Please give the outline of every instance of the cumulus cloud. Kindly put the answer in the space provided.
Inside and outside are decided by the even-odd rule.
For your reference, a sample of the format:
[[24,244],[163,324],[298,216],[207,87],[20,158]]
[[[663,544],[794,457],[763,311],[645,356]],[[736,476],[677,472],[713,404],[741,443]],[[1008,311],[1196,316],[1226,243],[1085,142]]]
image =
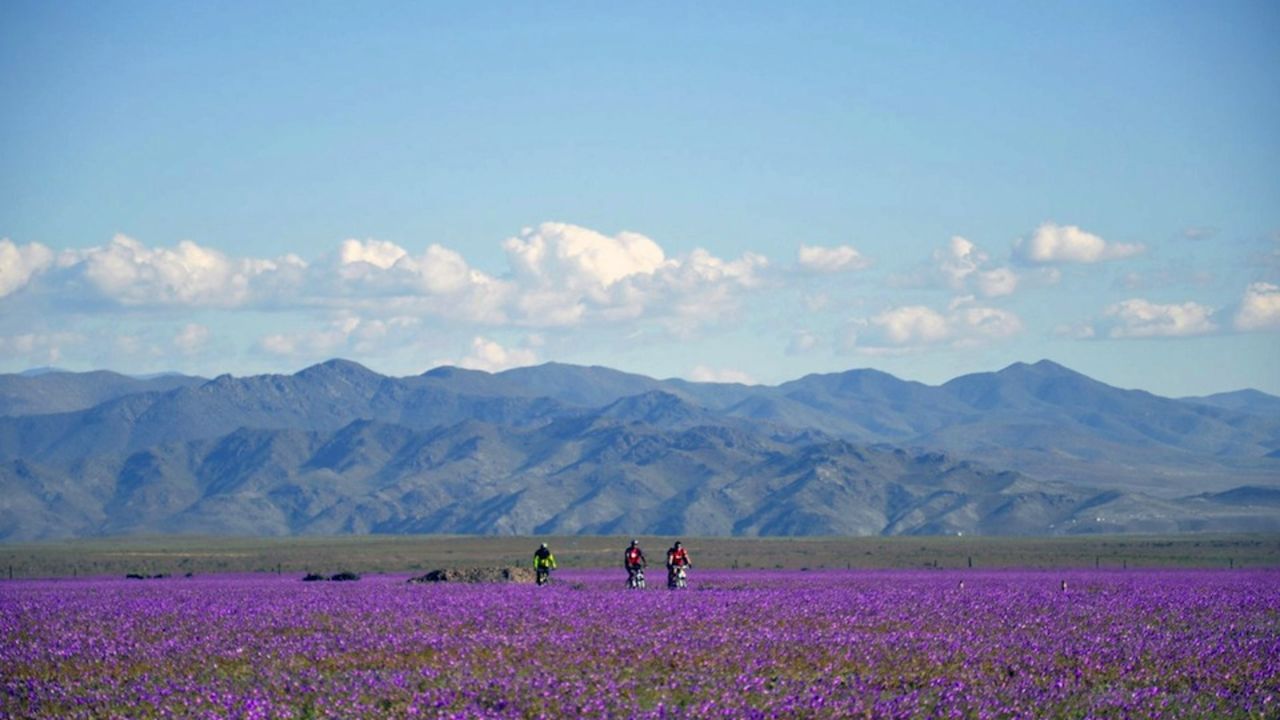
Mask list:
[[867,319],[856,321],[851,328],[852,333],[846,344],[859,352],[870,353],[897,353],[937,346],[968,347],[1013,336],[1022,331],[1021,319],[1015,314],[1002,309],[972,304],[971,298],[963,298],[951,306],[945,313],[926,306],[916,305],[895,307]]
[[1177,304],[1156,304],[1143,299],[1130,299],[1109,306],[1104,313],[1117,323],[1111,327],[1108,334],[1113,338],[1131,338],[1174,337],[1205,334],[1218,329],[1212,319],[1213,308],[1193,302]]
[[[736,259],[722,259],[700,249],[672,258],[652,239],[632,231],[610,235],[564,223],[544,223],[504,242],[510,273],[495,277],[470,266],[461,253],[433,243],[418,255],[395,242],[376,239],[344,239],[328,257],[310,264],[293,255],[272,259],[234,257],[188,240],[173,247],[151,247],[121,234],[103,246],[55,254],[43,246],[0,244],[0,296],[37,281],[46,285],[47,297],[76,298],[103,312],[118,312],[122,308],[172,307],[346,312],[368,318],[404,316],[432,317],[442,322],[493,326],[558,327],[649,318],[686,331],[730,315],[744,292],[759,287],[767,259],[749,252]],[[282,353],[296,351],[301,345],[322,346],[327,341],[278,334],[259,344],[262,349]]]
[[933,257],[938,270],[952,290],[968,292],[973,291],[987,298],[1012,294],[1018,287],[1018,276],[1011,269],[1004,267],[986,269],[990,262],[989,256],[970,241],[960,236],[953,236],[945,247],[934,252]]
[[457,364],[461,367],[492,372],[496,372],[517,367],[522,367],[536,364],[538,360],[536,351],[529,348],[508,348],[488,338],[478,336],[473,338],[471,352]]
[[659,272],[652,278],[636,285],[637,295],[654,314],[668,319],[668,324],[678,332],[688,332],[699,326],[731,316],[736,310],[743,291],[758,287],[761,283],[760,273],[768,264],[767,258],[753,253],[747,253],[735,260],[723,260],[704,250],[698,249]]
[[953,289],[963,289],[967,278],[976,271],[979,265],[986,262],[988,258],[985,253],[980,252],[972,242],[960,236],[953,236],[945,247],[934,252],[934,258],[938,265],[939,270],[948,280]]
[[1234,319],[1234,327],[1241,331],[1275,330],[1280,328],[1280,286],[1264,282],[1255,282],[1248,286]]
[[526,228],[519,236],[510,238],[503,244],[516,274],[536,278],[567,287],[607,288],[623,279],[636,275],[651,275],[668,262],[662,249],[656,242],[641,234],[625,231],[613,236],[570,224],[548,222],[533,228]]
[[903,306],[886,311],[870,319],[870,326],[879,329],[883,342],[895,346],[936,344],[951,337],[952,330],[947,318],[931,308],[924,306]]
[[412,314],[480,324],[503,324],[509,320],[507,304],[512,302],[513,286],[471,267],[460,253],[436,244],[429,245],[421,255],[414,255],[394,243],[376,240],[346,240],[330,261],[312,268],[305,293],[298,298],[299,303],[352,310],[368,314]]
[[231,258],[220,252],[189,241],[181,241],[176,248],[150,248],[124,235],[116,235],[108,245],[64,253],[58,264],[81,276],[104,297],[126,306],[154,306],[177,305],[208,307],[235,307],[245,305],[250,299],[257,282],[288,269],[301,270],[306,264],[294,255],[272,260],[245,258]]
[[364,240],[348,239],[341,243],[338,253],[339,260],[342,266],[348,266],[364,264],[385,270],[391,268],[402,258],[409,254],[404,249],[392,242],[369,239]]
[[751,385],[756,383],[752,376],[740,370],[725,368],[713,368],[703,365],[697,365],[689,372],[689,379],[695,382],[720,383],[731,383]]
[[0,243],[0,299],[24,287],[33,276],[44,271],[53,265],[54,259],[53,251],[37,242],[19,246],[7,238],[1,238]]
[[817,246],[810,246],[802,244],[798,252],[797,264],[802,270],[813,273],[830,274],[860,270],[869,267],[871,263],[857,250],[851,246],[845,245],[831,247]]
[[1131,257],[1145,251],[1145,246],[1138,244],[1109,243],[1102,238],[1072,225],[1062,226],[1046,221],[1028,238],[1020,238],[1015,244],[1015,255],[1025,262],[1036,264],[1075,263],[1088,264]]
[[669,258],[653,240],[636,233],[622,232],[614,237],[564,223],[545,223],[507,240],[505,246],[513,272],[509,284],[510,317],[518,324],[534,327],[570,326],[591,322],[615,322],[647,316],[662,319],[674,328],[688,329],[718,318],[735,308],[740,292],[760,286],[760,271],[768,265],[766,258],[748,252],[736,260],[725,260],[699,248],[682,257]]

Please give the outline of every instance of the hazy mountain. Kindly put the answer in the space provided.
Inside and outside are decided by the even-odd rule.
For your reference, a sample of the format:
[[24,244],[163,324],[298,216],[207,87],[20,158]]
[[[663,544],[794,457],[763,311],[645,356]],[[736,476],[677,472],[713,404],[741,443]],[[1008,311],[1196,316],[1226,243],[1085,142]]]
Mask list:
[[0,416],[18,416],[66,412],[90,408],[103,402],[130,394],[164,391],[205,382],[201,378],[173,375],[136,378],[106,371],[75,373],[49,368],[44,368],[17,374],[0,374]]
[[1276,398],[1259,393],[1177,400],[1109,386],[1050,362],[1019,364],[929,387],[870,369],[810,376],[774,387],[663,381],[611,370],[554,364],[493,374],[447,367],[409,378],[388,378],[352,362],[335,360],[289,375],[174,379],[168,388],[110,373],[2,376],[10,398],[40,398],[30,385],[69,375],[56,386],[104,400],[83,409],[0,417],[0,539],[168,532],[263,534],[402,532],[499,533],[857,534],[890,533],[1047,534],[1089,532],[1280,529],[1280,420],[1264,412]]
[[1207,396],[1182,398],[1184,402],[1204,405],[1273,418],[1280,418],[1280,398],[1255,390],[1247,389],[1236,391],[1216,394]]

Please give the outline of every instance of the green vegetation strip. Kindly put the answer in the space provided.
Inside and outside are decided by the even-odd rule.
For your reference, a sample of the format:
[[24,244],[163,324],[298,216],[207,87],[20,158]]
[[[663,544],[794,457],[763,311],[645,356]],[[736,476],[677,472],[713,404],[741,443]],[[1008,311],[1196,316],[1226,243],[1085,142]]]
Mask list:
[[[98,539],[0,545],[0,579],[138,574],[144,576],[255,572],[304,574],[424,572],[436,568],[527,564],[539,542],[548,541],[562,567],[598,568],[620,566],[622,552],[630,537],[571,536],[563,537],[415,536],[377,536],[284,538],[164,537]],[[1213,568],[1280,567],[1280,534],[1232,535],[1104,536],[1045,538],[935,537],[775,538],[683,538],[699,568],[825,569],[830,568],[1138,568]],[[639,537],[642,546],[656,565],[674,538]]]

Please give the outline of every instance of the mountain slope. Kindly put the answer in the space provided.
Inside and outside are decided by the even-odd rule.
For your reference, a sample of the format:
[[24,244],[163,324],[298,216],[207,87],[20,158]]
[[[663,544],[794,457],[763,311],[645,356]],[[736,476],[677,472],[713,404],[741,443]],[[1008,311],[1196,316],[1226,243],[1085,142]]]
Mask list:
[[1181,398],[1182,402],[1214,407],[1276,419],[1280,419],[1280,397],[1273,396],[1256,390],[1249,389],[1198,397]]
[[[1172,500],[1043,481],[937,453],[862,446],[837,440],[795,446],[717,425],[665,431],[600,415],[518,431],[473,421],[426,432],[362,420],[328,434],[287,430],[240,430],[219,439],[162,446],[130,455],[118,464],[103,501],[65,496],[59,513],[43,507],[38,498],[74,487],[73,479],[18,461],[0,467],[0,478],[17,489],[0,509],[0,529],[9,540],[122,533],[174,533],[276,535],[354,533],[414,533],[762,535],[971,534],[1060,534],[1098,532],[1252,529],[1280,530],[1275,491],[1258,489]],[[37,524],[16,519],[23,511],[36,513]]]
[[107,371],[80,373],[53,370],[36,374],[0,374],[0,416],[16,416],[58,413],[87,409],[116,398],[138,393],[161,392],[202,383],[205,379],[178,375],[165,375],[142,379]]
[[690,534],[1047,533],[1149,530],[1165,531],[1276,527],[1273,492],[1280,492],[1280,420],[1261,411],[1270,396],[1236,395],[1215,404],[1111,387],[1049,361],[964,376],[937,387],[904,381],[871,369],[811,376],[773,387],[658,380],[605,369],[552,364],[494,374],[447,367],[409,378],[387,378],[355,363],[335,359],[293,374],[216,379],[120,394],[119,376],[97,373],[78,382],[109,400],[69,412],[0,417],[0,540],[149,532],[269,534],[400,532],[502,533],[651,532]]

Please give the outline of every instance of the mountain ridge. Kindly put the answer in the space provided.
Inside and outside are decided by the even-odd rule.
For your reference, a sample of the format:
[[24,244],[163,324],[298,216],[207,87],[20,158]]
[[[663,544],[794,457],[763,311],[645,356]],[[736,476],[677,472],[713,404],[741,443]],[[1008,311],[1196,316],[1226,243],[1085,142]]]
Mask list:
[[[1256,391],[1222,397],[1174,399],[1113,387],[1051,361],[1015,363],[995,372],[968,374],[934,387],[868,368],[805,376],[776,386],[700,383],[557,363],[493,373],[444,367],[404,378],[386,377],[350,360],[333,359],[287,375],[136,380],[116,373],[0,376],[0,406],[36,411],[0,417],[0,540],[156,532],[264,535],[385,532],[512,533],[896,534],[911,533],[1024,534],[1280,528],[1280,419],[1265,412],[1272,397]],[[71,390],[48,393],[58,412],[40,412],[26,383],[48,383],[61,378]]]

